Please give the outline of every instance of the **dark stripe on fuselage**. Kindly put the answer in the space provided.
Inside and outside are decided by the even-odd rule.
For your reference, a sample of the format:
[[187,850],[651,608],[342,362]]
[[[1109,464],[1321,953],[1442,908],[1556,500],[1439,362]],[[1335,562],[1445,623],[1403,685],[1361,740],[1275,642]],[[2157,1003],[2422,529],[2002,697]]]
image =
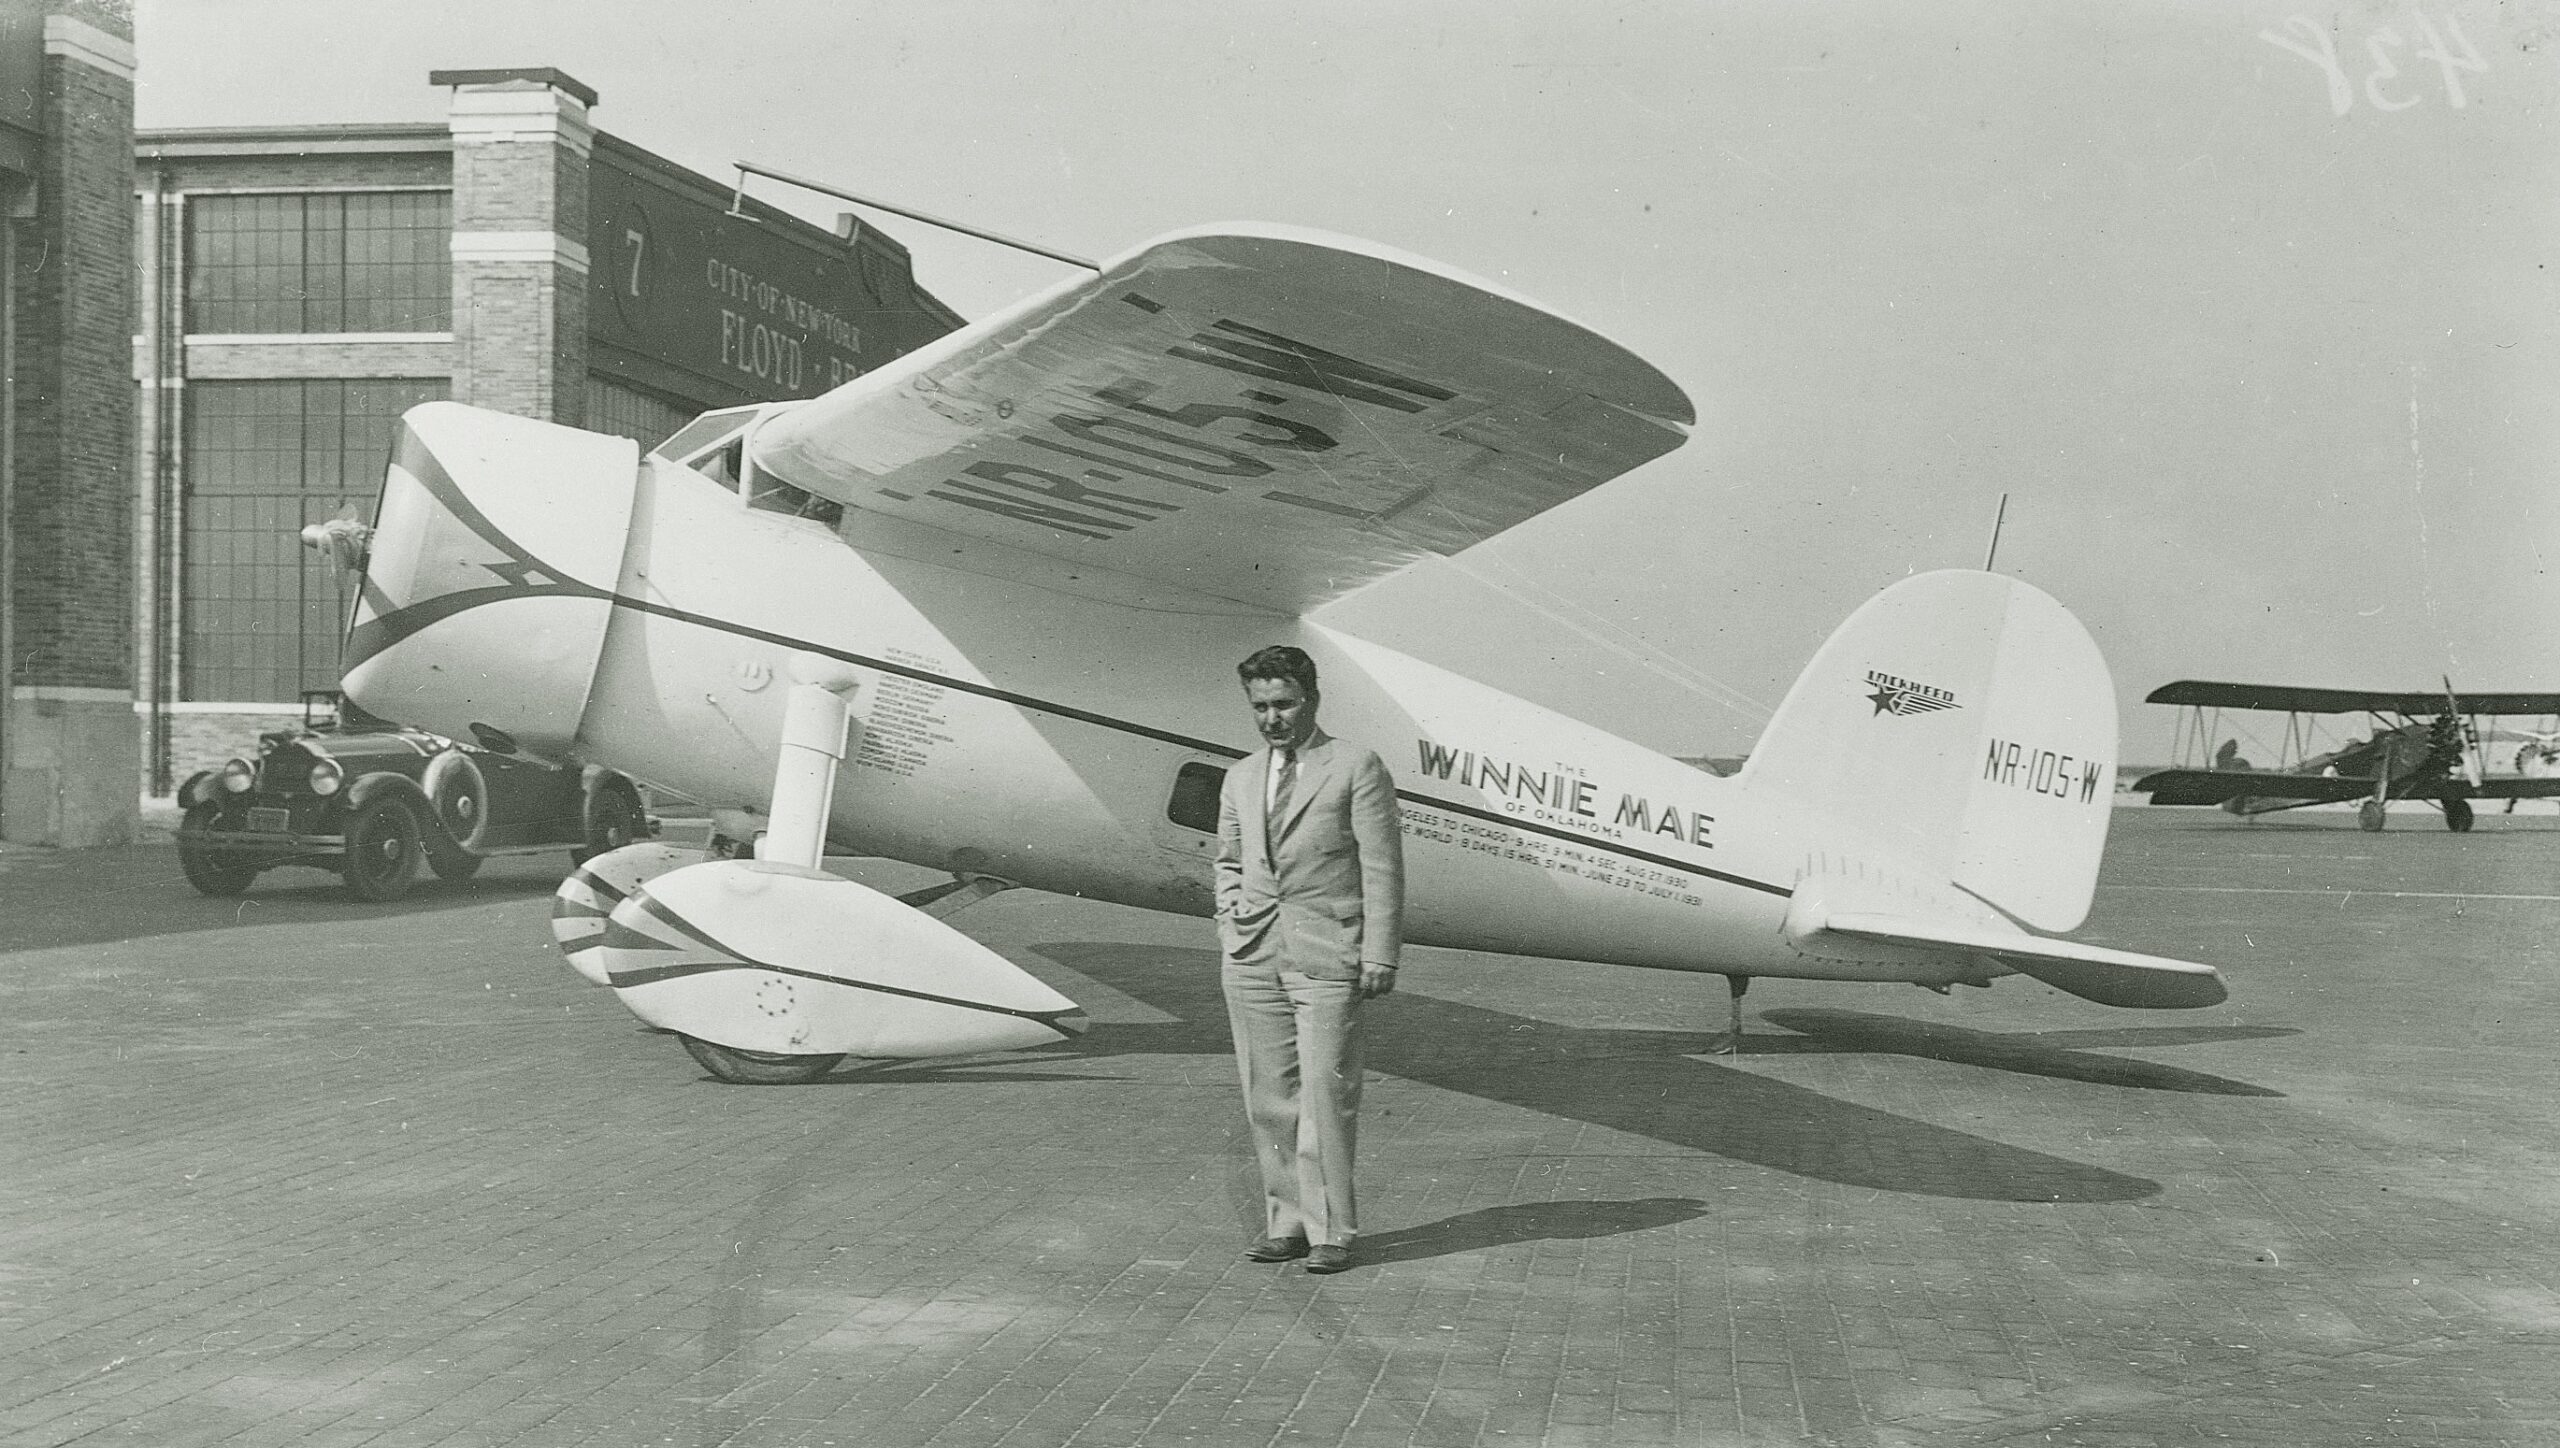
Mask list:
[[[714,617],[569,581],[553,585],[519,585],[468,591],[469,602],[447,607],[448,600],[467,596],[448,594],[369,620],[363,628],[378,631],[371,653],[436,621],[502,598],[572,595],[608,599],[614,606],[807,652],[1037,712],[1232,760],[1245,758],[1247,751],[1142,724]],[[1648,852],[1599,838],[1505,816],[1497,812],[1398,789],[1398,799],[1459,814],[1529,834],[1541,835],[1782,898],[1791,897],[1791,888]],[[440,465],[408,470],[470,530],[514,558],[565,579],[508,539],[477,509],[470,505]],[[357,659],[353,634],[351,630],[348,668]],[[431,615],[411,622],[409,616],[430,611]]]

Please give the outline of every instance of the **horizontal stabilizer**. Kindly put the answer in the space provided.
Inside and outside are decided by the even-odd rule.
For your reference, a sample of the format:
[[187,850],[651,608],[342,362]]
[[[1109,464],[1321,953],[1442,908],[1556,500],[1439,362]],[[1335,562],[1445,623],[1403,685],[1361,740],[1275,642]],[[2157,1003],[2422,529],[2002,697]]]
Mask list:
[[1918,920],[1886,914],[1854,912],[1828,915],[1822,922],[1823,929],[1866,940],[1908,947],[1968,950],[1991,956],[2011,968],[2074,995],[2112,1006],[2152,1009],[2183,1009],[2210,1006],[2226,1000],[2227,992],[2220,973],[2208,965],[2029,935],[2011,930]]

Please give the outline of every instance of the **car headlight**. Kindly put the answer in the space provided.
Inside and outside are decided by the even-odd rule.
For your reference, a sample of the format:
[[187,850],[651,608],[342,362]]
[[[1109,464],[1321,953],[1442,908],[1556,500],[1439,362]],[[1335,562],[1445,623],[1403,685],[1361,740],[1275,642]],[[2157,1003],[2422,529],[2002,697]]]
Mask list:
[[344,771],[336,760],[324,758],[317,761],[312,768],[308,777],[309,786],[315,794],[325,797],[333,795],[344,785]]
[[254,787],[256,774],[254,766],[246,759],[234,758],[224,765],[220,776],[223,789],[232,794],[246,793]]

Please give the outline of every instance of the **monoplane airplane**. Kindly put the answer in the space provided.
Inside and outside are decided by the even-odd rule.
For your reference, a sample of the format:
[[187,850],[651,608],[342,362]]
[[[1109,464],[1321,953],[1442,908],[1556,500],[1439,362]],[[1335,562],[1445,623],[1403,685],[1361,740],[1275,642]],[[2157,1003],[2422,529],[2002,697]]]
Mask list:
[[[2133,785],[2156,805],[2216,805],[2244,817],[2316,804],[2359,801],[2359,825],[2369,832],[2382,830],[2390,800],[2424,800],[2438,805],[2449,830],[2468,831],[2474,822],[2474,799],[2560,798],[2560,780],[2550,768],[2552,734],[2481,727],[2483,719],[2560,713],[2560,693],[2456,693],[2448,682],[2441,692],[2390,692],[2178,680],[2150,692],[2145,701],[2182,707],[2177,746],[2183,754],[2200,753],[2207,739],[2225,737],[2211,766],[2174,768],[2147,774]],[[2277,758],[2263,770],[2250,765],[2220,728],[2220,709],[2283,712],[2287,718]],[[2370,734],[2314,754],[2317,715],[2364,714]],[[2484,743],[2521,739],[2513,773],[2490,773]]]
[[[345,689],[368,709],[505,752],[602,763],[701,802],[756,858],[712,859],[650,843],[594,860],[563,886],[553,924],[574,965],[729,1081],[801,1079],[842,1058],[958,1054],[1053,1043],[1081,1027],[1075,1004],[945,923],[950,911],[1010,884],[1206,916],[1220,778],[1254,739],[1232,666],[1259,645],[1293,641],[1318,659],[1327,730],[1380,751],[1399,777],[1413,943],[1726,975],[1735,999],[1754,976],[1981,986],[2015,971],[2108,1005],[2196,1008],[2225,998],[2212,967],[2060,939],[2090,906],[2112,805],[2117,716],[2110,675],[2086,631],[2050,597],[2011,577],[1953,570],[1903,580],[1860,608],[1813,659],[1737,775],[1723,779],[1336,627],[1327,607],[1422,560],[1463,550],[1674,449],[1694,422],[1686,395],[1631,352],[1495,286],[1361,241],[1257,224],[1169,235],[814,399],[712,412],[643,458],[629,441],[441,402],[408,413],[381,501],[348,643]],[[828,846],[948,871],[953,883],[902,902],[817,868]]]

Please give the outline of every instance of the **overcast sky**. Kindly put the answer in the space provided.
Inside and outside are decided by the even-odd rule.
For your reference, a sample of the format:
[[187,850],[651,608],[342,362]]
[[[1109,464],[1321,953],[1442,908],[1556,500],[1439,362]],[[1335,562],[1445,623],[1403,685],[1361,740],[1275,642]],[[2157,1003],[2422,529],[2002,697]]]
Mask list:
[[[2201,676],[2341,686],[2560,689],[2560,135],[2554,135],[2560,9],[2548,5],[1769,0],[1736,4],[1351,3],[709,0],[141,0],[142,126],[441,119],[430,68],[557,66],[600,91],[599,127],[714,176],[744,158],[1090,256],[1203,221],[1265,219],[1357,234],[1499,280],[1641,352],[1689,390],[1702,421],[1686,448],[1466,556],[1468,575],[1391,582],[1372,619],[1382,639],[1674,752],[1740,752],[1825,633],[1867,596],[1910,571],[1981,564],[2000,494],[2010,495],[1997,566],[2054,593],[2092,629],[2114,668],[2134,761],[2165,757],[2169,712],[2137,701],[2161,681]],[[928,288],[973,317],[1062,275],[1058,266],[892,220]]]

